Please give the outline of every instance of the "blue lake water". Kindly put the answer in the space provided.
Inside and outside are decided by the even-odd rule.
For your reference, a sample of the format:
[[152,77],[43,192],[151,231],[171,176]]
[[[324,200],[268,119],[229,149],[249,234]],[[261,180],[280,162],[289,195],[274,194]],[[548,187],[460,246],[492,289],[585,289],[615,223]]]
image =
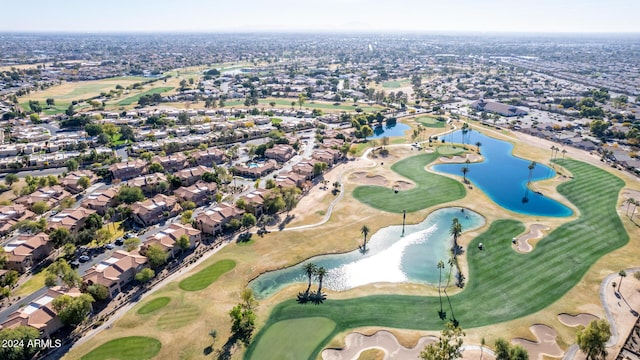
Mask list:
[[[480,150],[484,158],[483,162],[469,164],[469,171],[466,175],[473,185],[483,191],[495,202],[504,208],[512,211],[529,215],[540,216],[565,217],[574,214],[571,209],[557,201],[532,191],[527,185],[531,161],[516,157],[512,155],[513,145],[508,142],[489,137],[477,131],[469,131],[465,137],[465,143],[474,148],[477,141],[482,143]],[[555,177],[555,170],[537,162],[532,174],[531,182]],[[440,164],[432,167],[437,171],[462,176],[461,168],[467,164]],[[462,131],[457,131],[452,134],[443,136],[447,142],[462,143]]]
[[376,139],[381,138],[386,136],[389,137],[404,136],[404,132],[410,129],[410,126],[399,122],[395,122],[397,124],[389,126],[385,125],[379,126],[371,126],[374,132],[373,136],[369,137],[369,139]]
[[[326,268],[327,274],[323,281],[323,287],[338,291],[342,291],[368,284],[385,282],[390,283],[398,283],[405,282],[437,284],[439,275],[437,264],[441,259],[446,263],[449,257],[452,242],[449,230],[454,216],[458,218],[464,231],[475,229],[483,225],[485,221],[481,215],[467,209],[463,211],[459,208],[445,208],[434,211],[423,221],[417,224],[405,226],[405,235],[402,237],[402,225],[396,225],[383,228],[371,236],[367,244],[368,251],[364,254],[358,250],[342,254],[316,256],[304,262],[291,267],[263,274],[248,283],[258,298],[265,298],[294,283],[307,283],[308,279],[302,267],[308,262]],[[403,215],[394,215],[401,223]],[[442,275],[445,282],[447,272],[443,270]]]

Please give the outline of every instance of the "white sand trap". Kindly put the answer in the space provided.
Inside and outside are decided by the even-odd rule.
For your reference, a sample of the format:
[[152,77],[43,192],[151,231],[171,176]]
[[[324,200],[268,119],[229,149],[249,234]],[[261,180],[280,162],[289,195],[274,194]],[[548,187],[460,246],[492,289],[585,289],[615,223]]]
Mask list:
[[465,160],[469,160],[472,164],[474,162],[478,162],[482,160],[482,158],[480,155],[473,153],[468,153],[464,156],[461,156],[457,155],[450,158],[448,157],[444,157],[444,156],[439,158],[440,161],[446,163],[462,163],[467,161]]
[[531,224],[528,232],[516,238],[516,242],[515,246],[517,251],[526,253],[531,252],[533,248],[529,241],[529,240],[538,239],[544,235],[543,231],[549,230],[548,226],[541,224]]
[[347,335],[345,341],[345,347],[341,349],[324,349],[321,356],[325,360],[356,360],[363,351],[373,348],[384,350],[385,355],[384,359],[416,359],[425,346],[436,339],[435,337],[421,337],[414,348],[407,348],[401,345],[393,334],[385,330],[381,330],[370,336],[365,335],[355,332]]
[[538,324],[530,326],[530,330],[537,340],[533,341],[527,339],[517,338],[511,341],[512,343],[521,345],[528,351],[530,360],[537,359],[542,360],[544,355],[551,357],[561,358],[564,354],[564,352],[558,345],[556,341],[557,333],[554,329],[546,325]]
[[558,320],[563,324],[570,327],[584,326],[586,327],[591,321],[600,319],[598,317],[592,314],[586,313],[581,313],[574,315],[569,314],[565,313],[558,314]]
[[365,172],[356,172],[351,174],[349,178],[351,181],[365,185],[369,185],[388,186],[389,182],[384,176],[380,175],[370,175]]

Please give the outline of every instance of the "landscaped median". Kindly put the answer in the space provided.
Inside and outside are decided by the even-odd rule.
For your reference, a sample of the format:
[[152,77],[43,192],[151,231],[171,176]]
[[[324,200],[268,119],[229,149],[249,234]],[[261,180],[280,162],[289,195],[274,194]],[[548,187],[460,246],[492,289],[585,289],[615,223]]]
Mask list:
[[[558,162],[574,175],[574,179],[560,185],[557,190],[579,209],[580,217],[559,227],[538,243],[532,252],[525,254],[515,252],[511,246],[511,239],[525,231],[525,226],[518,221],[506,219],[493,222],[488,230],[473,240],[468,247],[469,281],[462,293],[450,297],[451,305],[443,298],[443,309],[449,318],[455,317],[463,328],[472,328],[512,320],[538,311],[552,304],[574,287],[599,258],[627,244],[629,238],[616,211],[617,196],[624,185],[623,181],[610,173],[588,164],[572,160],[563,160]],[[302,306],[292,299],[277,305],[247,351],[245,359],[259,359],[266,351],[275,358],[314,358],[333,337],[348,329],[366,326],[430,330],[440,330],[444,323],[438,315],[441,305],[438,297],[390,295],[373,295],[364,297],[342,300],[328,299],[322,306]],[[310,333],[305,346],[299,353],[292,354],[287,339],[296,335],[301,329],[278,324],[304,318],[324,318],[337,324],[331,333]],[[263,338],[272,339],[277,332],[280,342],[267,346]],[[484,245],[484,251],[476,250],[481,241]]]

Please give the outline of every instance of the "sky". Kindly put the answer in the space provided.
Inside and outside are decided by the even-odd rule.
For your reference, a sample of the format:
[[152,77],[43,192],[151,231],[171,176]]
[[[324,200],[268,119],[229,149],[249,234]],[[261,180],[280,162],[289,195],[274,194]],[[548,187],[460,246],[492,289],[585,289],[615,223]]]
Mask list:
[[335,32],[347,31],[370,32],[481,32],[608,33],[640,33],[640,0],[386,0],[209,0],[113,0],[105,1],[83,0],[3,0],[0,9],[4,16],[0,22],[0,32],[201,32],[308,31]]

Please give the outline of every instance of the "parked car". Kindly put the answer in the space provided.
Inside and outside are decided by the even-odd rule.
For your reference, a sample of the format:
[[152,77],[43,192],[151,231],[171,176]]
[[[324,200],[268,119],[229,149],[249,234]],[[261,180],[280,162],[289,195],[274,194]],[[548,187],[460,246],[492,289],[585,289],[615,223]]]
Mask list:
[[86,262],[90,260],[90,257],[86,255],[83,255],[79,257],[79,261],[82,263]]
[[115,240],[115,245],[123,245],[124,241],[124,239],[123,238],[119,238]]
[[114,245],[110,243],[108,243],[104,245],[104,248],[109,249],[113,249],[114,247]]
[[79,261],[75,260],[69,263],[72,269],[73,267],[74,269],[79,267],[80,265]]

